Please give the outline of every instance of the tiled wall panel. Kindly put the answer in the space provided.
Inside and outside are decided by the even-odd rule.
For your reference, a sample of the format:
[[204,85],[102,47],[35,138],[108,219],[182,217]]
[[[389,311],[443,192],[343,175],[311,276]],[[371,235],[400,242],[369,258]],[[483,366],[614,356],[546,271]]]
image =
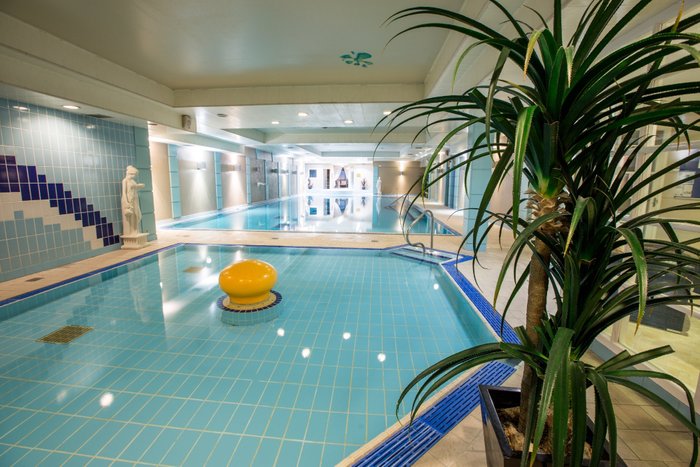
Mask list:
[[[0,280],[6,280],[119,248],[121,228],[121,184],[127,164],[142,167],[137,179],[148,186],[140,195],[144,212],[143,230],[155,235],[152,208],[149,213],[150,179],[147,144],[136,144],[137,137],[142,143],[148,139],[145,130],[68,112],[0,99]],[[29,110],[20,110],[16,107],[24,107]]]

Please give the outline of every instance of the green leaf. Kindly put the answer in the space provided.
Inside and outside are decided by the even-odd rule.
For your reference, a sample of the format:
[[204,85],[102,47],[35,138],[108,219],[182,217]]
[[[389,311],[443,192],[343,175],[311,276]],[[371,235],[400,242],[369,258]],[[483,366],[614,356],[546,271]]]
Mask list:
[[631,253],[635,264],[637,283],[639,294],[639,300],[637,324],[637,330],[641,322],[646,306],[648,283],[648,271],[643,246],[635,232],[624,228],[616,229],[625,239],[630,248]]
[[[574,334],[573,330],[561,327],[559,327],[555,336],[549,356],[544,378],[535,427],[530,465],[534,464],[535,459],[544,430],[546,422],[548,409],[559,378],[566,375],[568,369],[571,346],[571,341]],[[563,413],[554,413],[554,422],[555,426],[561,425],[563,416],[563,423],[568,424],[568,410]],[[569,388],[565,386],[563,390]]]
[[529,65],[534,49],[537,44],[538,40],[542,33],[542,30],[534,30],[531,34],[528,44],[525,58],[525,62],[523,68],[523,74],[524,78],[527,78],[527,73]]
[[519,217],[518,213],[520,204],[520,191],[522,176],[522,172],[527,151],[527,146],[533,119],[538,107],[531,106],[522,110],[518,115],[515,139],[514,148],[513,171],[513,232],[517,232],[517,225]]
[[579,222],[586,209],[587,208],[592,219],[595,215],[595,207],[591,199],[592,198],[577,198],[569,227],[569,231],[564,248],[564,254],[566,254]]

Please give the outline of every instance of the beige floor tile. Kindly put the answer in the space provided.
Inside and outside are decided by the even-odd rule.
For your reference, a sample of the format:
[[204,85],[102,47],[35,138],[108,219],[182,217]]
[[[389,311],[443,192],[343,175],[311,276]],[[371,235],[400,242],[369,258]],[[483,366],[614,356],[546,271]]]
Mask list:
[[675,418],[658,406],[641,406],[640,408],[662,426],[664,431],[676,431],[687,432],[687,428]]
[[664,428],[658,421],[639,406],[628,404],[615,404],[615,413],[618,420],[628,427],[635,430],[663,430]]
[[[668,464],[662,461],[651,461],[635,460],[631,460],[626,462],[629,467],[666,467]],[[687,463],[686,466],[687,467]]]
[[639,459],[639,460],[656,461],[682,461],[683,459],[679,458],[674,451],[670,450],[667,446],[650,431],[632,430],[619,430],[620,436]]
[[412,463],[413,467],[445,467],[445,464],[444,464],[438,460],[432,455],[430,453],[426,453],[413,464]]
[[[655,432],[654,436],[665,446],[667,451],[672,452],[677,459],[682,461],[689,462],[692,456],[692,436],[688,433],[684,433],[669,431],[662,432]],[[666,459],[669,460],[677,460],[675,459]]]

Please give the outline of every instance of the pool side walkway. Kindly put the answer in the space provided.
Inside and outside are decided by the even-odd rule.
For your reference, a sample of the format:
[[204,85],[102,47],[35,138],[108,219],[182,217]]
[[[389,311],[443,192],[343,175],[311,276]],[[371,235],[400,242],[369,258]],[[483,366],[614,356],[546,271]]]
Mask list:
[[[232,244],[364,248],[384,248],[406,244],[401,235],[381,234],[335,234],[280,232],[175,231],[158,231],[158,240],[139,250],[120,250],[53,269],[0,283],[0,301],[139,256],[154,250],[178,243]],[[612,387],[619,427],[619,453],[630,467],[643,467],[687,466],[692,452],[692,438],[685,428],[649,401],[627,390]],[[468,466],[481,467],[486,465],[480,414],[477,408],[413,465],[425,467]],[[490,239],[489,250],[480,256],[482,267],[477,267],[475,279],[470,263],[461,263],[460,270],[472,283],[476,280],[486,298],[491,300],[493,292],[492,286],[505,251],[498,248],[497,242]],[[462,215],[444,207],[428,204],[427,208],[431,209],[440,220],[455,229],[462,230]],[[436,236],[435,248],[455,252],[461,241],[460,237]],[[508,313],[508,320],[514,327],[524,322],[524,309],[515,308]],[[505,386],[517,386],[519,382],[518,372],[506,382]],[[514,286],[511,280],[504,285],[505,293]],[[427,239],[428,236],[414,235],[411,240]]]

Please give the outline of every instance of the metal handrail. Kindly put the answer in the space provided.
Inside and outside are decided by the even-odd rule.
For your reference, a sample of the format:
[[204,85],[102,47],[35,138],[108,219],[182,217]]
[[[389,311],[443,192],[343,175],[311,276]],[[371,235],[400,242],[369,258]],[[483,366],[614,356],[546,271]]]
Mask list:
[[425,244],[421,242],[411,243],[409,236],[411,231],[415,224],[425,216],[429,216],[430,221],[429,225],[430,233],[430,250],[433,251],[434,233],[434,225],[435,221],[433,211],[425,209],[421,213],[421,214],[416,217],[409,226],[406,232],[406,240],[409,246],[417,247],[421,247],[423,255],[427,254],[426,253],[426,249]]

